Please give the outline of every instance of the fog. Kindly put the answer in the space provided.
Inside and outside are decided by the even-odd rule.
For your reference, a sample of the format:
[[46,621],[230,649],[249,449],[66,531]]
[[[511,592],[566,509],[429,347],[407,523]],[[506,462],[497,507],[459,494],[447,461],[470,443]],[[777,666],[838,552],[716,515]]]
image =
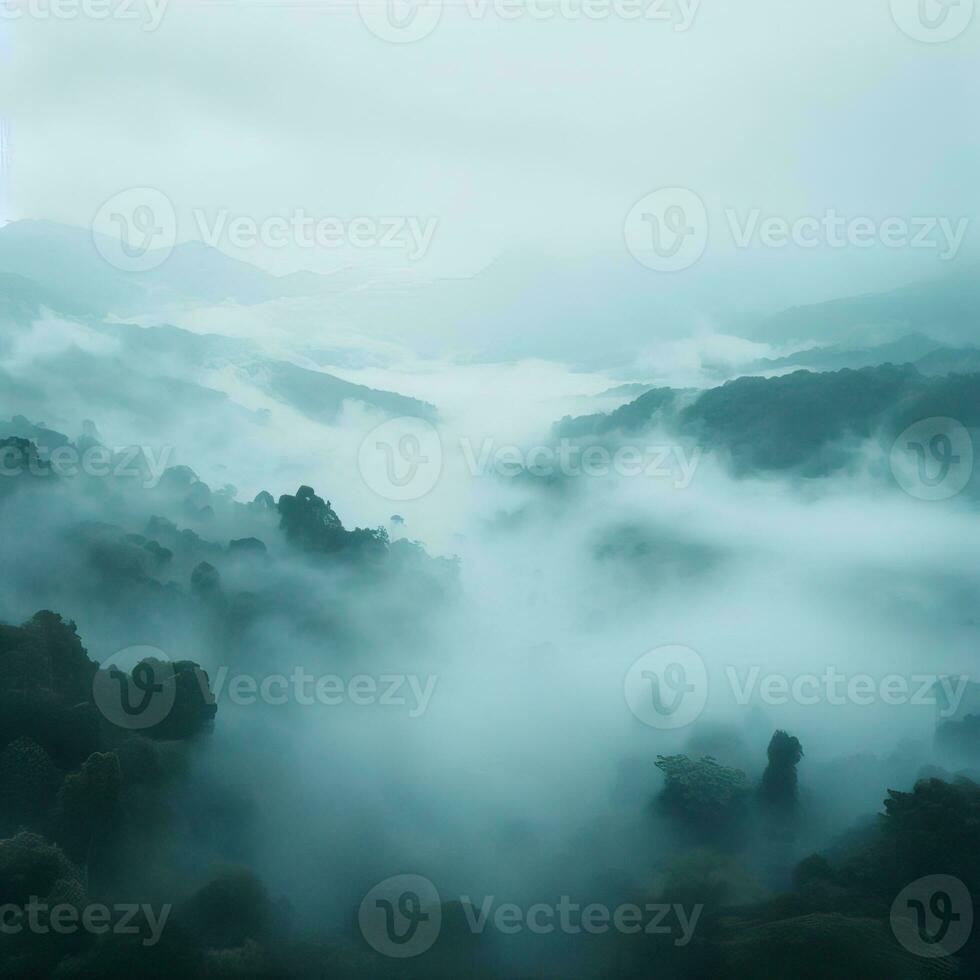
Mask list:
[[[276,498],[306,482],[332,503],[347,527],[388,525],[392,537],[419,541],[431,555],[457,561],[454,585],[425,569],[373,577],[299,556],[281,540],[271,516],[249,517],[227,494],[199,498],[213,513],[189,508],[185,490],[151,469],[141,480],[114,479],[109,495],[78,492],[79,478],[39,494],[18,495],[4,510],[3,620],[18,623],[42,607],[72,618],[96,660],[138,644],[202,664],[218,697],[215,731],[188,762],[186,797],[222,816],[215,838],[176,846],[174,853],[195,881],[211,861],[246,860],[274,895],[289,899],[291,929],[311,937],[350,936],[357,902],[379,880],[405,873],[425,875],[444,897],[493,895],[517,903],[557,902],[563,894],[612,903],[657,887],[654,868],[670,867],[685,839],[652,805],[664,781],[652,764],[658,756],[703,750],[759,779],[773,730],[790,730],[805,746],[799,777],[807,814],[790,841],[756,841],[742,857],[750,896],[786,885],[792,865],[877,811],[887,787],[908,787],[927,766],[960,766],[935,747],[936,704],[829,701],[765,703],[758,679],[822,674],[833,665],[849,677],[969,677],[975,655],[978,534],[972,499],[928,506],[881,478],[882,445],[869,439],[847,471],[815,481],[788,474],[736,478],[724,457],[654,425],[628,442],[649,460],[665,456],[656,474],[574,473],[546,479],[508,462],[559,442],[552,425],[565,415],[610,409],[627,400],[604,394],[616,379],[547,362],[461,364],[404,357],[392,368],[337,369],[337,376],[434,401],[443,463],[438,480],[420,499],[386,500],[358,468],[358,453],[387,415],[351,400],[331,423],[318,423],[245,385],[232,370],[213,365],[207,380],[229,396],[207,419],[142,402],[135,416],[124,396],[132,378],[90,404],[60,366],[66,353],[117,357],[119,346],[80,323],[48,318],[15,334],[0,366],[34,392],[27,408],[37,422],[92,418],[108,447],[143,446],[147,461],[187,467],[246,502],[265,489]],[[84,519],[139,531],[157,513],[221,545],[252,534],[268,544],[268,557],[232,559],[215,550],[221,589],[175,621],[160,596],[127,590],[122,604],[93,579],[75,528]],[[628,707],[630,666],[646,652],[673,643],[695,650],[706,664],[708,692],[703,714],[677,731],[650,727]],[[290,675],[298,667],[313,677],[402,676],[403,704],[236,703],[231,678]],[[767,347],[710,338],[675,349],[672,378],[689,385],[703,350],[755,354]],[[556,955],[553,943],[525,946],[527,936],[504,947],[504,959],[531,969]],[[161,869],[150,863],[132,877],[156,895]],[[167,572],[186,582],[199,555],[188,554]],[[250,610],[240,629],[228,636],[235,602]]]
[[[978,28],[972,2],[786,3],[653,0],[631,19],[628,0],[265,2],[210,0],[116,2],[0,0],[0,921],[0,974],[12,977],[367,978],[814,978],[972,976],[980,969],[980,686],[977,682],[980,383],[976,130]],[[114,910],[109,931],[20,929],[33,901]],[[605,929],[557,924],[568,903],[599,910]],[[663,915],[667,929],[629,927],[631,909]],[[119,903],[142,909],[137,939],[120,926]]]

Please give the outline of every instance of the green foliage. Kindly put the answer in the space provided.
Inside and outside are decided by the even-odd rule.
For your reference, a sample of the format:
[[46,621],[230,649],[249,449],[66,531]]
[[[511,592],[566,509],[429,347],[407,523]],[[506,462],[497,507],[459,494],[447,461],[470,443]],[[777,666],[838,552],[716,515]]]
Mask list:
[[829,373],[796,372],[777,378],[745,377],[706,391],[679,416],[682,426],[698,432],[707,447],[726,447],[738,471],[802,467],[807,475],[822,475],[842,465],[844,458],[833,453],[831,446],[847,437],[870,438],[889,410],[924,381],[912,366],[889,366]]
[[35,833],[21,832],[11,838],[0,841],[0,904],[11,902],[23,906],[33,895],[44,900],[60,881],[81,881],[81,875],[76,865],[70,861],[62,849]]
[[882,821],[884,871],[894,875],[894,881],[904,883],[927,874],[949,874],[960,878],[975,895],[980,891],[980,786],[969,779],[959,779],[951,783],[936,778],[917,781],[912,792],[889,790],[885,805],[886,815]]
[[37,742],[28,737],[20,737],[6,746],[0,756],[0,785],[4,794],[0,798],[0,812],[4,829],[11,830],[23,825],[36,826],[53,803],[63,777],[45,751]]
[[204,953],[204,960],[202,977],[206,980],[249,980],[269,977],[270,966],[269,956],[266,950],[253,940],[246,940],[243,946],[233,948],[207,949]]
[[41,611],[20,628],[0,624],[0,746],[5,746],[21,737],[30,738],[46,751],[56,765],[63,769],[73,768],[99,746],[98,716],[92,703],[92,681],[98,668],[88,657],[73,624],[50,612]]
[[203,946],[215,949],[231,949],[241,947],[250,940],[260,940],[269,933],[273,923],[274,908],[266,890],[259,879],[249,870],[242,868],[231,868],[223,871],[181,907],[177,919]]
[[696,834],[723,838],[738,833],[745,811],[748,795],[745,772],[720,765],[709,755],[695,761],[684,755],[669,756],[659,756],[655,766],[665,774],[666,782],[661,801],[663,808],[680,822],[682,827]]
[[658,415],[668,415],[674,408],[678,392],[668,388],[651,389],[634,400],[608,414],[598,414],[574,418],[566,415],[554,429],[557,436],[570,439],[600,436],[616,432],[631,433],[640,431],[657,420]]
[[202,562],[194,568],[191,578],[191,588],[193,593],[201,597],[209,597],[217,594],[220,590],[220,575],[217,569],[208,562]]
[[80,771],[66,778],[58,797],[56,825],[56,839],[75,860],[85,861],[93,837],[107,822],[118,802],[123,779],[119,760],[114,752],[93,754],[83,765]]
[[881,364],[873,367],[820,372],[802,370],[776,377],[742,377],[708,389],[683,402],[676,391],[655,388],[612,413],[564,419],[557,428],[557,435],[572,438],[634,433],[656,424],[663,424],[679,436],[693,438],[703,447],[726,455],[736,473],[746,475],[768,470],[791,470],[808,477],[826,476],[851,464],[856,458],[852,451],[859,441],[880,435],[887,447],[905,427],[926,417],[951,417],[969,428],[980,428],[980,373],[928,378],[912,365]]
[[830,863],[822,855],[814,854],[801,861],[793,871],[793,886],[799,890],[813,882],[820,882],[835,883],[838,877]]
[[316,495],[310,486],[301,486],[295,496],[283,495],[279,500],[280,525],[290,542],[303,550],[323,554],[352,553],[356,555],[383,554],[387,551],[388,537],[384,529],[372,530],[364,529],[346,530],[329,502]]
[[[18,630],[5,626],[0,633],[0,661],[9,659],[29,662],[31,666],[23,678],[25,687],[42,688],[53,697],[73,705],[91,698],[95,666],[82,645],[74,622],[63,620],[60,615],[43,609],[36,614]],[[15,683],[12,677],[8,683]]]
[[773,922],[733,922],[727,934],[717,946],[724,956],[716,975],[737,980],[757,980],[761,976],[771,980],[860,980],[878,978],[890,980],[924,980],[952,976],[956,966],[948,961],[926,960],[909,953],[896,943],[887,922],[881,920],[817,913]]
[[190,980],[207,977],[204,953],[184,931],[169,921],[157,946],[143,945],[143,937],[150,934],[140,923],[132,923],[141,927],[141,935],[123,935],[112,933],[102,936],[84,953],[63,958],[50,974],[51,980],[171,980],[178,978]]

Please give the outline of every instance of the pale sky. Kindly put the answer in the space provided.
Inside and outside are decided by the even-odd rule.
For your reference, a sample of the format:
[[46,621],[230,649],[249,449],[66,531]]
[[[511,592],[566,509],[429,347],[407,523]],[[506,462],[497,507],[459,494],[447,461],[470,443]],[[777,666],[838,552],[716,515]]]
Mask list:
[[[156,31],[143,30],[160,13],[145,0],[132,0],[141,19],[114,17],[102,21],[29,16],[28,6],[48,11],[50,0],[6,0],[25,15],[1,24],[0,108],[11,125],[14,164],[8,194],[11,217],[38,217],[87,227],[103,201],[128,187],[157,187],[174,202],[182,238],[198,238],[194,209],[264,218],[304,209],[313,216],[406,215],[439,222],[431,247],[416,267],[424,276],[472,271],[508,249],[535,248],[552,255],[623,249],[623,219],[638,198],[663,186],[695,189],[714,217],[731,208],[795,218],[833,208],[852,216],[977,215],[980,17],[947,43],[923,43],[898,27],[887,0],[823,0],[818,5],[769,0],[704,0],[692,10],[687,0],[649,0],[668,20],[620,17],[539,19],[546,0],[531,9],[514,0],[497,2],[521,15],[504,20],[490,0],[453,0],[430,35],[411,43],[386,43],[369,30],[354,3],[213,3],[171,0]],[[938,271],[934,254],[905,254],[880,248],[844,255],[796,250],[799,268],[866,280],[869,288]],[[250,249],[247,258],[281,272],[302,268],[326,270],[366,256],[289,247]],[[565,0],[566,9],[580,12],[579,0]]]

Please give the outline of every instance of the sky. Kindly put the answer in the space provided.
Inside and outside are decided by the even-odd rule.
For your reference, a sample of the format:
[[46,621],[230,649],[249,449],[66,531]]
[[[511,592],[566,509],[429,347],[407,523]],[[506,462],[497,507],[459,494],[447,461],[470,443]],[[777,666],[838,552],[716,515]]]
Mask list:
[[[951,223],[976,214],[980,138],[963,108],[977,103],[980,18],[957,26],[958,36],[939,44],[918,39],[907,0],[828,0],[818,5],[675,0],[590,0],[596,19],[585,17],[581,0],[432,0],[411,18],[411,4],[393,0],[408,29],[432,31],[411,42],[386,41],[381,0],[279,3],[109,0],[106,20],[85,15],[92,0],[60,0],[77,18],[56,18],[48,0],[6,0],[7,19],[0,20],[0,110],[8,121],[13,150],[6,204],[13,218],[42,218],[87,227],[104,202],[133,187],[161,190],[174,205],[180,239],[198,239],[224,215],[255,221],[304,213],[315,218],[411,218],[434,229],[423,255],[409,258],[410,248],[308,247],[293,236],[281,247],[214,238],[218,248],[278,272],[333,269],[356,262],[409,266],[420,277],[470,274],[509,250],[531,249],[553,257],[624,250],[624,225],[635,202],[659,188],[684,188],[699,196],[711,218],[711,249],[734,269],[730,290],[737,296],[741,263],[728,212],[794,220],[835,210],[851,218],[947,217]],[[790,247],[764,273],[797,281],[801,301],[886,287],[944,271],[937,251],[876,246],[864,249]],[[623,17],[633,1],[643,4],[640,20]]]

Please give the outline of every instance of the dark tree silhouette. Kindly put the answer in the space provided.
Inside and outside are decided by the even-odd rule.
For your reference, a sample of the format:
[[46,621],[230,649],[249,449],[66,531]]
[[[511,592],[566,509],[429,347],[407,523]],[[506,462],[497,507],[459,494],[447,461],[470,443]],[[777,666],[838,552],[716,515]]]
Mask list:
[[797,803],[798,776],[796,767],[804,755],[801,743],[797,738],[781,730],[776,730],[768,747],[768,765],[763,774],[760,790],[760,794],[764,802],[771,807],[785,811],[792,811]]

